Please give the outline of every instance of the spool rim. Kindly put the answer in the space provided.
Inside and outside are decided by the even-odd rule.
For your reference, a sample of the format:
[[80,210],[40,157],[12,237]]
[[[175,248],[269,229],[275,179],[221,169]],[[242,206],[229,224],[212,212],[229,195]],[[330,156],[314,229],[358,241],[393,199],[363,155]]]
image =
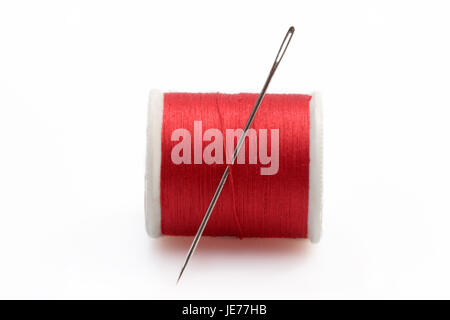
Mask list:
[[164,96],[162,92],[158,90],[151,90],[149,96],[149,101],[147,117],[147,140],[146,163],[145,186],[145,206],[146,228],[148,235],[152,237],[157,237],[161,236],[161,215],[160,192],[161,160],[161,138],[163,114]]
[[314,244],[320,241],[322,229],[322,202],[323,184],[322,180],[323,160],[323,113],[320,93],[313,91],[310,103],[310,147],[309,184],[308,218],[308,237]]

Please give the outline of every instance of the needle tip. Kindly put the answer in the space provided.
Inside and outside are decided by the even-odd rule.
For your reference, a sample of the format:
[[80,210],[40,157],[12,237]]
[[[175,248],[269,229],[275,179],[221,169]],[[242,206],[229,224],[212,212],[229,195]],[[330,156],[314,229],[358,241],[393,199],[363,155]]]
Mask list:
[[183,266],[182,270],[180,272],[176,282],[176,284],[177,286],[181,278],[185,268],[185,266]]

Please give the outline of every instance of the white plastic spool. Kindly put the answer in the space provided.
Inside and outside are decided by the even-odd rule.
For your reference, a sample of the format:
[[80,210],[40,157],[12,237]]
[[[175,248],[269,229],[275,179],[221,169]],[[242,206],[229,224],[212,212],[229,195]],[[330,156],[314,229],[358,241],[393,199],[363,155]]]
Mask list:
[[[160,180],[161,168],[161,137],[163,116],[164,98],[164,93],[158,90],[151,90],[149,100],[147,125],[147,148],[146,163],[145,186],[145,207],[146,225],[147,233],[152,237],[158,237],[162,235],[161,230]],[[310,154],[309,177],[309,194],[308,217],[308,238],[314,243],[319,242],[321,236],[322,222],[322,195],[323,139],[323,125],[321,97],[319,93],[313,92],[310,104]]]

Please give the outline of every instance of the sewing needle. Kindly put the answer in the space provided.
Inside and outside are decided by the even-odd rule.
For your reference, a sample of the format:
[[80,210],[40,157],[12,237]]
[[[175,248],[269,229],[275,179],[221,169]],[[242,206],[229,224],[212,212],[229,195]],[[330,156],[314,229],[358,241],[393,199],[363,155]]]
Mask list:
[[[281,45],[271,69],[263,87],[251,112],[248,120],[243,130],[243,133],[238,141],[231,160],[231,165],[233,165],[236,158],[246,137],[248,130],[250,127],[265,95],[270,82],[279,64],[282,59],[294,33],[295,29],[292,25],[287,32]],[[178,283],[190,259],[196,248],[211,215],[216,203],[227,180],[229,173],[229,167],[227,166],[223,174],[218,186],[195,236],[189,250],[184,263],[177,280]]]

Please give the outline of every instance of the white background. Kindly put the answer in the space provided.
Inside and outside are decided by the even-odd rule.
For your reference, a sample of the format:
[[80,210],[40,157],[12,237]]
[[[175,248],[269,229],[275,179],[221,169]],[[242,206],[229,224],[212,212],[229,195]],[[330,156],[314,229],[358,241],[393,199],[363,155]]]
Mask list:
[[[450,298],[450,208],[449,199],[450,75],[449,6],[447,1],[221,1],[2,1],[0,5],[0,298],[424,298]],[[282,39],[290,24],[296,26],[296,33],[271,85],[269,92],[322,93],[325,119],[324,206],[323,239],[317,246],[306,241],[246,239],[203,239],[179,286],[174,284],[191,238],[148,239],[144,226],[144,178],[146,111],[149,88],[171,91],[259,92]]]

